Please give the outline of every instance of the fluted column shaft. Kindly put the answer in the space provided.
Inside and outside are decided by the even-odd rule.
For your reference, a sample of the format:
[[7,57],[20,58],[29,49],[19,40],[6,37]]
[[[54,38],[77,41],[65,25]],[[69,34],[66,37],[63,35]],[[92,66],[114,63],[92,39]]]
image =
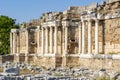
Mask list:
[[17,54],[21,53],[20,52],[20,33],[18,31],[17,38]]
[[25,33],[26,37],[26,49],[25,58],[25,62],[28,62],[28,57],[29,59],[28,54],[29,54],[28,50],[29,46],[28,41],[29,43],[28,39],[29,41],[28,35],[28,31],[26,29]]
[[38,28],[37,33],[38,33],[37,36],[37,53],[41,53],[39,52],[40,50],[39,51],[40,45],[40,32]]
[[65,26],[65,54],[69,53],[68,52],[68,28],[69,27]]
[[48,53],[48,28],[46,27],[45,31],[46,29],[46,53]]
[[53,29],[54,28],[50,27],[50,53],[54,52],[53,51],[53,40],[52,42],[53,36]]
[[10,53],[13,54],[13,34],[14,33],[10,32]]
[[26,37],[26,55],[28,55],[28,50],[29,46],[28,41],[29,43],[28,39],[29,41],[28,36],[28,31],[27,30],[25,31]]
[[42,54],[44,54],[44,28],[42,26],[42,46],[41,49],[42,47],[41,51],[42,49]]
[[13,54],[15,54],[16,50],[16,39],[15,32],[13,32]]
[[80,21],[79,28],[79,48],[78,53],[80,54],[82,50],[82,32],[81,27],[82,29],[81,24],[81,23]]
[[82,54],[85,54],[85,25],[83,19],[82,22]]
[[58,34],[57,30],[57,26],[55,26],[54,35],[54,52],[56,55],[58,50],[57,45],[57,34]]
[[91,22],[92,21],[88,20],[88,54],[91,54],[92,50],[91,39],[92,39],[91,36]]
[[95,54],[98,54],[99,52],[99,44],[98,40],[99,36],[98,31],[98,26],[99,22],[96,18],[95,23]]

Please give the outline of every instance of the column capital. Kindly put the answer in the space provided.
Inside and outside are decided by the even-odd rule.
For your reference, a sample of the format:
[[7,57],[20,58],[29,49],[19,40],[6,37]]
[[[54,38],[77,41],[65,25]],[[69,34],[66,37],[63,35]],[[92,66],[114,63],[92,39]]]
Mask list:
[[53,29],[53,26],[48,27],[51,29]]
[[94,21],[98,23],[100,21],[98,19],[94,19],[96,20]]
[[41,27],[41,29],[45,29],[45,27]]
[[37,26],[37,29],[40,29],[40,26]]
[[48,29],[48,25],[47,27],[44,28],[47,29]]
[[92,18],[91,20],[90,18],[86,21],[91,22]]
[[84,21],[84,19],[81,19],[82,24]]

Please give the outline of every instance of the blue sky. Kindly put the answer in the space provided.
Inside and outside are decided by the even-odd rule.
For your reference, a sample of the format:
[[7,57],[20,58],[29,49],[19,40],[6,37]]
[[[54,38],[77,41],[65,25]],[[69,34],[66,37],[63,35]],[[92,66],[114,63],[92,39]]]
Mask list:
[[17,20],[17,23],[26,22],[30,21],[32,19],[38,19],[42,14],[43,13],[53,11],[61,11],[68,10],[66,9],[70,6],[80,6],[89,5],[95,2],[101,3],[102,0],[0,0],[0,15],[4,15],[8,16]]

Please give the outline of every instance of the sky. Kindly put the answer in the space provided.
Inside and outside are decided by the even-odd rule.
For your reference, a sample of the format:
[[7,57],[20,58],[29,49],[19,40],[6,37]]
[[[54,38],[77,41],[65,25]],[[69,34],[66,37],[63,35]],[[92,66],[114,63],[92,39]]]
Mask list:
[[33,19],[37,19],[40,18],[41,15],[46,12],[57,11],[63,11],[67,10],[69,6],[82,6],[89,5],[96,2],[100,4],[102,0],[0,0],[0,15],[5,15],[10,17],[14,19],[16,19],[16,21],[17,23],[28,22]]

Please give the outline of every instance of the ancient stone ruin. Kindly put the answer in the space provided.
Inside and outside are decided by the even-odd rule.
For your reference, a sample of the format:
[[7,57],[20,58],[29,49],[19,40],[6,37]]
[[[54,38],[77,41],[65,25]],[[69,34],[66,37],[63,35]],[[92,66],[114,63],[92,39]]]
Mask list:
[[20,29],[12,29],[10,35],[10,40],[11,54],[15,56],[14,59],[15,62],[25,62],[35,64],[42,66],[51,67],[77,67],[81,66],[88,67],[97,68],[105,66],[111,68],[118,69],[118,66],[120,66],[119,59],[120,61],[120,8],[120,1],[118,0],[110,0],[107,2],[103,2],[103,3],[99,5],[95,3],[89,6],[77,6],[79,7],[73,6],[69,7],[68,10],[61,12],[52,12],[44,13],[41,17],[40,19],[34,20],[28,23],[24,23],[21,27]]

